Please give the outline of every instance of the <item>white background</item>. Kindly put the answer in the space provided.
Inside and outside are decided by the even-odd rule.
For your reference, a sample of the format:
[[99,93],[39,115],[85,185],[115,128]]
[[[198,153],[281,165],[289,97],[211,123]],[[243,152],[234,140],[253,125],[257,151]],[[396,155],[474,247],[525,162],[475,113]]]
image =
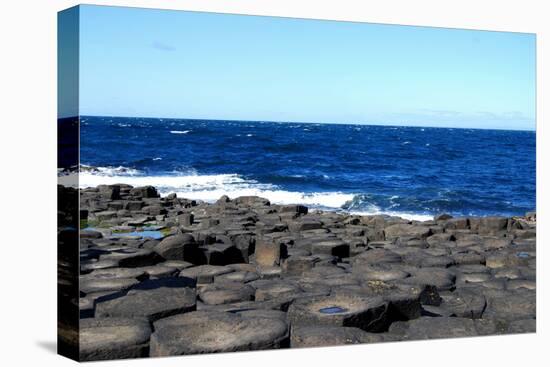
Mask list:
[[[21,365],[62,366],[74,363],[55,354],[56,328],[56,11],[78,4],[76,1],[52,0],[6,0],[1,3],[0,38],[0,155],[1,159],[0,196],[1,233],[0,272],[0,364],[4,366]],[[98,363],[120,366],[169,366],[195,364],[207,366],[279,366],[310,365],[337,366],[345,364],[375,365],[404,365],[475,366],[480,365],[517,366],[540,365],[548,357],[548,299],[547,264],[549,251],[545,249],[549,238],[546,215],[549,211],[548,192],[548,163],[550,138],[546,131],[544,109],[549,103],[548,81],[550,57],[549,9],[545,9],[546,1],[434,0],[388,0],[381,2],[343,0],[323,1],[288,0],[225,1],[203,0],[190,1],[160,0],[159,1],[90,1],[95,4],[164,8],[386,23],[529,32],[537,33],[537,62],[538,66],[537,155],[538,272],[537,281],[538,314],[536,335],[507,336],[325,348],[136,360]]]

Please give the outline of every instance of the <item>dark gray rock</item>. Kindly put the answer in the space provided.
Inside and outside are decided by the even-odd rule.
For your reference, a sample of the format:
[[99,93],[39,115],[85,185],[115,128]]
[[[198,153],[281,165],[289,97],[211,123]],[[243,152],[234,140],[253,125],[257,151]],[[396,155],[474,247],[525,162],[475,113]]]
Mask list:
[[185,287],[160,287],[160,288],[144,290],[138,289],[130,291],[127,295],[121,297],[96,304],[96,317],[143,317],[151,321],[153,321],[173,315],[193,311],[196,309],[196,297],[194,289]]
[[196,279],[197,283],[202,284],[212,283],[214,281],[214,277],[225,274],[233,272],[235,270],[227,266],[201,265],[199,266],[187,268],[181,271],[179,275],[181,277],[185,277],[189,278]]
[[144,357],[148,356],[149,344],[151,329],[147,320],[136,318],[107,318],[101,319],[89,318],[80,320],[79,340],[79,361],[107,360]]
[[291,329],[291,339],[290,344],[291,348],[304,348],[343,345],[369,343],[376,343],[385,340],[381,334],[369,333],[358,328],[352,327],[322,326],[298,326]]
[[160,197],[155,187],[151,186],[146,186],[142,187],[137,187],[133,188],[129,191],[130,196],[143,198],[156,198]]
[[475,336],[479,335],[474,320],[465,318],[451,317],[421,317],[407,322],[408,327],[404,333],[404,339],[411,340],[433,339],[446,338],[453,338]]
[[202,287],[199,292],[199,296],[202,302],[208,305],[215,305],[239,302],[254,300],[255,290],[252,286],[237,282],[222,282],[220,283],[215,283]]
[[321,325],[336,326],[357,327],[366,331],[383,331],[389,324],[385,317],[387,313],[388,304],[380,298],[355,296],[351,294],[342,294],[333,296],[321,297],[301,298],[294,301],[291,305],[288,312],[288,318],[292,325],[297,325],[316,326]]
[[186,260],[189,255],[185,252],[190,252],[197,248],[194,238],[189,234],[179,234],[170,236],[163,239],[160,243],[155,246],[153,250],[158,254],[164,259],[169,260]]
[[243,317],[239,315],[226,312],[204,311],[197,311],[186,314],[174,316],[157,321],[154,325],[155,331],[151,336],[150,347],[150,353],[151,357],[163,356],[229,352],[280,348],[288,345],[288,326],[284,321],[272,318],[252,317]]

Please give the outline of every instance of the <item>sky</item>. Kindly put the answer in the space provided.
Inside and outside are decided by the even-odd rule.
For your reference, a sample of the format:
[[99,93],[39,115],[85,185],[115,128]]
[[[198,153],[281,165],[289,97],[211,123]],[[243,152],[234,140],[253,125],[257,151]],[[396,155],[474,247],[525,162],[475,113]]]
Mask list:
[[79,94],[81,115],[161,117],[238,120],[345,123],[535,130],[535,85],[535,34],[481,31],[283,18],[96,6],[80,6],[80,59]]

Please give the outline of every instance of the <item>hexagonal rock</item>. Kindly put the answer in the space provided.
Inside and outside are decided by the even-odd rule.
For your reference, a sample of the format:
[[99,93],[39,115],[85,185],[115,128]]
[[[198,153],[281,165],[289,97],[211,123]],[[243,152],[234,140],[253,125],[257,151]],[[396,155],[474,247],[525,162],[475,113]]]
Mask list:
[[181,271],[181,270],[192,267],[195,265],[191,263],[186,261],[178,260],[167,260],[169,261],[162,262],[160,265],[168,267],[172,267],[177,269]]
[[474,222],[474,218],[470,218],[470,221],[472,230],[477,230],[481,234],[491,234],[503,230],[507,230],[508,219],[505,217],[494,216],[492,217],[485,217],[477,218]]
[[407,322],[408,328],[405,332],[405,339],[412,340],[464,337],[475,336],[479,335],[476,325],[472,319],[453,317],[421,317]]
[[146,249],[140,249],[129,247],[124,247],[122,248],[118,248],[100,256],[100,261],[107,260],[111,260],[118,261],[118,265],[121,267],[138,267],[154,265],[162,260],[157,254],[150,250]]
[[469,221],[468,218],[461,217],[463,218],[451,218],[447,220],[443,223],[443,227],[446,229],[457,229],[459,230],[468,229],[469,225]]
[[144,270],[137,268],[110,268],[108,269],[99,269],[92,272],[82,277],[82,279],[97,279],[95,280],[104,279],[127,278],[135,278],[141,280],[147,278],[147,274]]
[[386,318],[388,304],[380,298],[374,297],[363,297],[350,294],[341,294],[325,297],[320,297],[302,298],[298,299],[291,304],[288,311],[288,319],[292,325],[301,325],[314,326],[318,325],[341,326],[357,327],[366,331],[379,331],[383,330],[388,326]]
[[206,262],[211,265],[226,265],[234,263],[243,263],[245,260],[241,251],[236,246],[232,244],[217,243],[203,247],[199,248],[204,252],[206,258]]
[[91,260],[85,261],[81,261],[80,264],[80,272],[81,274],[85,274],[91,272],[95,270],[104,269],[114,268],[118,267],[118,261],[116,260],[97,260],[93,259]]
[[490,274],[489,274],[485,272],[483,273],[471,273],[461,274],[459,273],[456,278],[456,282],[457,286],[460,286],[464,284],[473,283],[481,283],[489,281],[492,279]]
[[194,237],[189,234],[176,234],[178,235],[169,236],[163,239],[160,243],[155,246],[153,250],[163,258],[167,260],[184,260],[186,250],[190,250],[197,247],[197,245],[195,242]]
[[139,283],[138,279],[132,278],[122,278],[102,279],[98,279],[87,277],[83,277],[80,282],[80,291],[85,294],[97,292],[120,291],[126,290]]
[[157,191],[155,187],[151,186],[144,186],[142,187],[135,187],[131,189],[130,190],[130,196],[146,198],[157,198],[160,196]]
[[143,271],[151,278],[157,278],[172,277],[178,275],[179,271],[176,267],[166,266],[163,263],[152,266],[138,268],[134,268]]
[[291,232],[299,232],[311,230],[321,229],[323,224],[319,221],[314,219],[306,218],[302,218],[302,219],[291,221],[288,225],[288,227]]
[[151,329],[147,320],[141,319],[113,318],[108,318],[100,319],[91,318],[80,320],[79,343],[80,350],[79,361],[109,360],[116,359],[146,357],[148,352]]
[[385,281],[389,281],[403,279],[410,275],[409,273],[397,267],[392,267],[391,264],[386,264],[382,263],[377,265],[376,264],[360,267],[358,266],[352,267],[352,272],[360,279],[364,280]]
[[439,291],[445,290],[449,290],[454,289],[455,285],[455,281],[456,277],[452,272],[446,269],[436,268],[422,268],[413,273],[410,277],[400,280],[400,283],[405,284],[424,286],[422,285],[432,286],[436,287]]
[[450,257],[446,256],[432,256],[424,252],[419,251],[403,256],[403,261],[407,264],[412,265],[416,267],[441,267],[445,268],[450,266],[454,264],[454,260]]
[[286,322],[287,316],[285,312],[279,310],[265,309],[251,309],[247,310],[239,311],[236,313],[243,317],[252,318],[260,317],[261,318],[271,318],[281,320]]
[[179,222],[177,223],[183,226],[191,226],[194,222],[194,215],[190,213],[183,213],[185,214],[181,214],[176,217],[176,221]]
[[145,290],[132,290],[125,296],[96,304],[96,317],[142,317],[146,318],[150,321],[154,321],[172,315],[193,311],[196,309],[196,297],[195,290],[191,288],[169,287],[162,287],[160,288]]
[[285,274],[292,275],[300,275],[312,269],[315,265],[317,263],[321,260],[318,256],[312,255],[314,256],[296,256],[294,255],[289,257],[284,261],[282,265],[282,269]]
[[342,258],[349,257],[350,252],[350,248],[349,244],[343,242],[338,240],[334,241],[324,241],[316,242],[312,243],[311,247],[311,251],[313,255],[320,254],[325,254],[334,256]]
[[532,280],[522,279],[512,279],[514,280],[509,280],[506,284],[506,288],[509,290],[514,290],[522,288],[531,290],[535,290],[536,288],[536,282]]
[[198,311],[175,316],[160,320],[154,323],[155,332],[151,335],[150,348],[150,356],[154,357],[161,356],[199,354],[272,349],[279,348],[288,344],[288,327],[284,321],[272,318],[252,317],[243,317],[239,315],[226,312],[206,311]]
[[279,265],[282,258],[286,256],[286,245],[275,242],[271,242],[263,239],[259,239],[256,243],[255,248],[255,261],[258,266],[265,267],[269,267]]
[[290,344],[291,348],[300,348],[317,347],[369,343],[374,343],[383,341],[383,337],[379,334],[371,333],[366,332],[358,328],[354,327],[322,326],[297,326],[292,328],[291,333]]
[[358,255],[353,258],[353,266],[362,266],[371,264],[390,263],[398,263],[402,262],[401,256],[387,249],[376,248],[371,250],[366,251]]
[[484,315],[498,319],[507,320],[529,319],[536,317],[536,296],[534,291],[529,291],[499,291],[497,295],[488,296],[487,307]]
[[535,258],[529,253],[520,251],[516,251],[509,253],[502,251],[494,253],[486,257],[486,266],[493,269],[497,268],[506,267],[526,266],[529,264],[529,260]]
[[255,196],[241,196],[234,199],[233,200],[234,203],[238,205],[251,206],[268,206],[270,205],[270,201],[268,199]]
[[478,319],[481,318],[486,306],[486,299],[482,294],[478,294],[467,290],[459,290],[461,291],[439,293],[443,300],[441,307],[445,308],[451,312],[453,316],[464,318]]
[[302,288],[297,284],[291,282],[279,280],[261,280],[250,283],[256,290],[255,293],[255,301],[264,301],[272,299],[279,299],[291,297],[303,292]]
[[524,320],[518,320],[511,322],[508,326],[507,333],[515,334],[522,333],[535,333],[536,331],[536,320],[534,319],[526,319]]
[[424,226],[418,226],[407,224],[395,224],[389,226],[384,229],[385,237],[387,239],[395,238],[405,236],[409,238],[413,238],[424,239],[431,235],[431,228]]
[[217,276],[213,279],[215,283],[222,282],[238,282],[247,283],[259,279],[260,275],[256,272],[246,271],[237,271],[225,274]]
[[460,265],[475,265],[484,264],[486,260],[484,256],[480,254],[473,252],[465,252],[461,253],[456,253],[452,255],[451,256],[455,264]]
[[233,303],[237,302],[250,301],[254,299],[255,289],[251,286],[236,282],[225,282],[221,283],[216,283],[205,286],[199,291],[199,296],[202,301],[203,302],[208,305],[215,305]]
[[214,281],[214,277],[225,274],[233,272],[235,270],[227,266],[203,265],[193,267],[182,270],[179,275],[181,277],[186,277],[196,279],[197,283],[202,284],[212,283]]

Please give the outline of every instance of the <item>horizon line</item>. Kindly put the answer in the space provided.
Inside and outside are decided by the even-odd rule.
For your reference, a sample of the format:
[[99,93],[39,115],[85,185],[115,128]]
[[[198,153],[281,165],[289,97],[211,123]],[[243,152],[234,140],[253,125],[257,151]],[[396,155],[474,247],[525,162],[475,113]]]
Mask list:
[[310,124],[333,125],[349,125],[372,126],[401,127],[447,129],[481,130],[514,131],[536,132],[536,119],[535,121],[535,129],[524,128],[494,128],[472,127],[442,126],[411,125],[389,124],[370,122],[326,122],[304,121],[260,120],[247,120],[225,119],[203,118],[174,117],[140,116],[101,115],[92,115],[85,114],[62,117],[58,117],[58,120],[63,119],[90,117],[128,118],[133,119],[161,119],[184,120],[212,121],[221,122],[247,122],[270,123],[291,123]]

